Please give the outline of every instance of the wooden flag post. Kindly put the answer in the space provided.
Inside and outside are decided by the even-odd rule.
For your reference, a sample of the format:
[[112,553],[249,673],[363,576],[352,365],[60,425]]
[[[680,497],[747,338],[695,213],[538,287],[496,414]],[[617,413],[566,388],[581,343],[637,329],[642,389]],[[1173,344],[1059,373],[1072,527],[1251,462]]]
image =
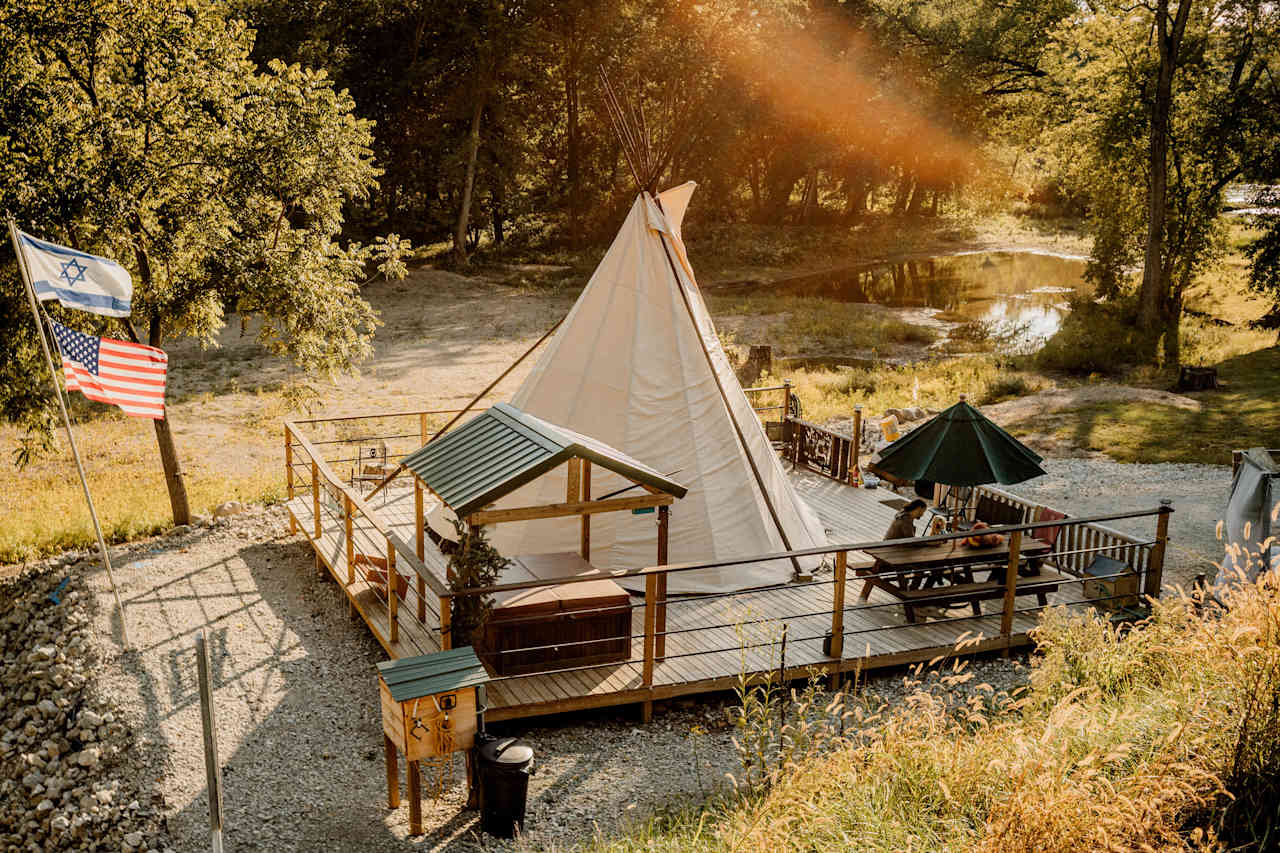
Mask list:
[[87,504],[92,520],[101,556],[115,600],[120,619],[123,648],[127,649],[131,646],[124,609],[114,579],[112,567],[93,500],[88,486],[84,468],[72,430],[68,412],[58,380],[58,374],[52,358],[38,304],[18,238],[15,220],[10,216],[8,221],[10,233],[20,272],[33,314],[37,332],[50,374],[51,380]]

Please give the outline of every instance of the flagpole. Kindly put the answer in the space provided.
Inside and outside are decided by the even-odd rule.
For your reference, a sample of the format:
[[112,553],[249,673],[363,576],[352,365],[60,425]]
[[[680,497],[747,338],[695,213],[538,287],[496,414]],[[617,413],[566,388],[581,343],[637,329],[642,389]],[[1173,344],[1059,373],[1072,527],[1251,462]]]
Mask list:
[[24,284],[53,387],[93,524],[101,556],[110,584],[120,618],[123,648],[127,650],[131,646],[123,605],[114,579],[112,567],[96,510],[88,485],[84,468],[72,430],[67,408],[64,401],[46,336],[46,330],[42,322],[38,304],[18,238],[15,220],[10,215],[8,222],[11,237],[17,258],[21,277]]

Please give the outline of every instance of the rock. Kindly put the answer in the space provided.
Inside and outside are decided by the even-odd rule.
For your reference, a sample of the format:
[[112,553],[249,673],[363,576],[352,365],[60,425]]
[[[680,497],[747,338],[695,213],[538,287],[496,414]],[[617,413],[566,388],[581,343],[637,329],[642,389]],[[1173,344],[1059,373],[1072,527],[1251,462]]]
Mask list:
[[180,536],[189,533],[192,525],[186,524],[176,526],[171,530],[170,530],[168,535],[173,536]]
[[59,814],[52,819],[50,825],[53,830],[60,832],[66,831],[70,826],[70,821],[65,815]]
[[27,660],[30,664],[53,659],[57,654],[57,647],[50,645],[36,647],[28,656]]
[[81,727],[86,727],[94,729],[102,725],[105,721],[104,717],[91,710],[86,710],[81,712],[78,721]]
[[128,848],[135,849],[141,846],[143,842],[143,833],[136,831],[127,834],[124,838],[124,843]]
[[37,706],[37,710],[46,717],[53,717],[57,715],[59,710],[56,704],[51,699],[43,699]]
[[101,754],[101,750],[97,747],[88,747],[80,752],[77,758],[77,763],[82,767],[91,769],[97,766],[100,760]]
[[213,512],[213,519],[217,521],[241,514],[246,511],[246,507],[240,501],[229,501],[221,504],[216,507]]
[[51,800],[46,798],[41,800],[37,805],[35,811],[40,814],[50,811],[54,808],[54,804]]

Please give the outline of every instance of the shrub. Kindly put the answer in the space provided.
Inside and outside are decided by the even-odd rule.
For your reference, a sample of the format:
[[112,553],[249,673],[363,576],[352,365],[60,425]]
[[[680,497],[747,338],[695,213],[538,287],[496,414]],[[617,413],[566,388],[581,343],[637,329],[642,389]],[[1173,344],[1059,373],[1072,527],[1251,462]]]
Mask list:
[[458,546],[450,555],[448,567],[449,587],[454,595],[451,600],[451,633],[454,646],[471,645],[478,646],[477,633],[489,616],[493,603],[491,595],[457,595],[465,589],[495,585],[501,572],[510,562],[491,545],[484,527],[470,527],[454,521],[458,536]]
[[1071,312],[1066,316],[1060,329],[1046,343],[1035,359],[1040,368],[1075,374],[1115,374],[1125,367],[1140,362],[1141,342],[1134,326],[1136,308],[1133,299],[1119,299],[1100,303],[1085,298],[1073,300]]

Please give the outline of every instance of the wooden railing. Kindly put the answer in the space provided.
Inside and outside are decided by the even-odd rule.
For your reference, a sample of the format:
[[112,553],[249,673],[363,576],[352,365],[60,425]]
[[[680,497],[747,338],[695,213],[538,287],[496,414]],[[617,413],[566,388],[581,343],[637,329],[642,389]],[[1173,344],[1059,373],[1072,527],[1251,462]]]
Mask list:
[[[354,417],[284,422],[286,487],[290,508],[290,532],[299,532],[295,500],[307,498],[308,524],[300,531],[312,541],[318,564],[324,564],[358,609],[364,608],[364,594],[369,590],[388,613],[385,635],[378,631],[378,639],[389,648],[401,642],[401,618],[420,625],[422,632],[414,632],[413,642],[420,654],[440,649],[447,642],[448,590],[424,561],[427,551],[422,524],[412,544],[401,538],[331,466],[318,447],[299,429],[299,425],[358,419]],[[416,419],[433,412],[401,413],[391,417],[412,416]],[[400,590],[402,570],[408,569],[409,582]],[[340,564],[346,564],[344,573],[337,571]],[[375,620],[366,619],[376,631]],[[330,445],[342,442],[321,440]],[[353,440],[367,440],[363,435]]]
[[[895,576],[898,570],[871,571],[861,550],[896,544],[925,544],[954,541],[969,535],[962,532],[904,540],[855,542],[741,558],[606,572],[573,578],[516,582],[462,590],[458,595],[483,595],[596,581],[606,577],[632,587],[643,584],[644,592],[639,689],[635,700],[647,703],[662,696],[654,677],[658,666],[666,661],[742,651],[741,645],[696,649],[688,641],[672,644],[689,636],[713,636],[722,629],[742,627],[743,620],[714,623],[699,615],[690,628],[679,618],[679,609],[711,600],[751,599],[758,613],[769,614],[755,622],[798,620],[826,614],[830,629],[815,636],[790,636],[791,644],[820,642],[825,653],[821,662],[803,662],[786,671],[786,678],[803,677],[816,668],[837,676],[859,658],[867,643],[846,643],[847,638],[868,639],[868,635],[920,627],[908,621],[872,627],[851,627],[846,617],[850,612],[902,607],[904,602],[850,604],[847,599],[848,583]],[[957,637],[969,635],[964,647],[973,653],[1012,647],[1016,616],[1038,612],[1052,605],[1018,606],[1017,597],[1028,592],[1052,593],[1067,583],[1061,577],[1019,578],[1019,568],[1026,560],[1021,543],[1046,528],[1061,527],[1059,541],[1070,542],[1076,554],[1107,553],[1140,547],[1149,548],[1144,566],[1148,585],[1142,589],[1149,596],[1157,596],[1171,507],[1165,505],[1149,510],[991,527],[990,532],[1008,537],[1009,557],[994,574],[1002,577],[999,612],[953,616],[929,620],[929,626],[955,625]],[[722,569],[745,563],[817,556],[832,557],[832,578],[760,589],[742,590],[713,595],[670,598],[659,593],[669,575],[711,569]],[[1156,521],[1153,539],[1142,542],[1115,532],[1108,538],[1089,531],[1108,531],[1101,522],[1152,517]],[[801,590],[830,586],[829,603],[812,612],[790,613]],[[552,668],[498,677],[496,681],[523,679],[547,674],[596,670],[620,665],[615,662],[568,668]],[[1073,607],[1104,605],[1130,594],[1092,596],[1082,594],[1068,602]],[[965,624],[998,617],[999,631],[965,630]],[[542,647],[492,650],[499,654],[517,654],[540,651]],[[928,603],[946,605],[949,596],[944,586]],[[848,578],[851,554],[859,558],[856,578]],[[598,644],[624,637],[594,638],[581,642]],[[965,600],[968,593],[957,593],[954,598]]]

